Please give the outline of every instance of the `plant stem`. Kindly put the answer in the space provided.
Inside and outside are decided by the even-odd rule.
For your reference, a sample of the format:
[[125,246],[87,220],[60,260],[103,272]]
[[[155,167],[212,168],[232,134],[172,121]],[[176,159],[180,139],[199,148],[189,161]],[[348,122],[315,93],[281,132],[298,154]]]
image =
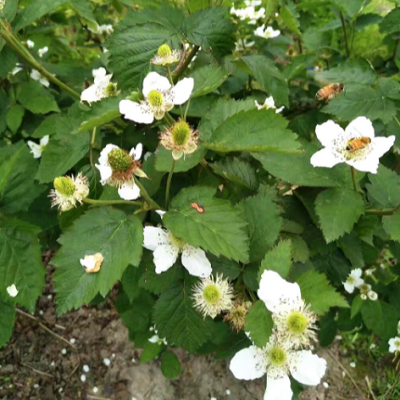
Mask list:
[[382,210],[374,209],[366,210],[366,214],[381,215],[393,215],[400,207],[400,203],[396,208],[389,210]]
[[341,11],[339,12],[342,25],[342,29],[343,29],[345,45],[347,57],[350,57],[350,53],[348,43],[346,30],[346,26],[344,18],[342,13]]
[[357,187],[356,178],[356,172],[353,166],[349,167],[351,168],[351,174],[353,185],[354,190],[357,191],[358,191]]
[[175,123],[175,121],[171,115],[167,112],[166,112],[164,116],[165,121],[166,121],[169,126],[173,126]]
[[186,121],[188,110],[190,106],[190,102],[191,98],[189,98],[188,102],[187,102],[183,118],[184,121]]
[[177,160],[173,159],[171,169],[168,176],[167,183],[165,201],[165,207],[168,211],[169,208],[169,205],[170,189],[172,178],[174,171],[176,163],[176,161]]
[[134,179],[137,186],[139,187],[141,196],[145,199],[146,203],[153,209],[155,210],[159,210],[163,208],[157,204],[159,203],[156,202],[151,198],[142,184],[136,176],[134,176]]
[[199,50],[200,46],[195,45],[188,54],[185,60],[182,65],[175,69],[173,75],[173,81],[175,84],[186,69],[190,63],[197,52]]
[[170,81],[171,84],[173,85],[174,82],[173,81],[171,72],[170,65],[168,64],[165,66],[167,67],[168,77]]
[[95,206],[112,205],[134,205],[143,206],[143,204],[141,201],[137,201],[131,200],[133,201],[125,200],[98,200],[87,198],[81,200],[85,203],[90,204]]
[[95,142],[96,134],[96,127],[94,127],[92,134],[90,146],[90,163],[93,168],[93,150]]

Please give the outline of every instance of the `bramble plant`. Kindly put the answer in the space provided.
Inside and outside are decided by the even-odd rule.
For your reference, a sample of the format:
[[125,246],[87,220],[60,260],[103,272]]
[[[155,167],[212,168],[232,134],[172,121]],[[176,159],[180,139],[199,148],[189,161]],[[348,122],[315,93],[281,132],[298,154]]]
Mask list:
[[270,0],[246,1],[216,0],[159,1],[103,0],[0,0],[0,347],[7,343],[12,333],[16,309],[34,310],[46,279],[41,252],[52,249],[57,309],[60,314],[104,299],[115,286],[118,291],[115,305],[136,347],[143,348],[142,363],[160,357],[162,372],[171,380],[180,375],[179,359],[168,349],[180,347],[197,354],[213,353],[217,359],[230,359],[230,369],[236,378],[247,380],[266,377],[265,400],[290,400],[305,385],[319,385],[328,363],[316,354],[317,345],[330,346],[338,331],[373,335],[382,353],[394,352],[394,369],[400,353],[400,208],[400,82],[400,1],[350,0]]

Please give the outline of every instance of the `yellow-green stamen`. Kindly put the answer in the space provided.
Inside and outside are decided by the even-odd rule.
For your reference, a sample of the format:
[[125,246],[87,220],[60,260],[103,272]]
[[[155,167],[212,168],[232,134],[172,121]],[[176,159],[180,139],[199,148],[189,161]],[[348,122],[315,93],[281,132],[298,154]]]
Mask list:
[[308,323],[307,319],[302,313],[298,312],[293,312],[288,318],[287,322],[288,328],[291,332],[298,334],[302,333],[306,330]]
[[163,103],[163,97],[161,93],[156,90],[151,90],[148,95],[148,100],[152,106],[156,107],[160,107]]
[[113,149],[108,155],[108,160],[109,164],[114,172],[124,172],[128,170],[131,166],[132,164],[132,159],[130,155],[125,151],[121,149]]
[[221,293],[217,286],[215,285],[209,285],[205,287],[203,292],[203,296],[206,301],[211,304],[216,304],[221,298]]
[[65,196],[71,196],[74,194],[75,190],[75,186],[71,178],[67,177],[57,177],[59,178],[55,178],[53,184],[56,191],[61,194]]
[[281,366],[282,365],[286,362],[287,358],[286,352],[282,349],[278,347],[275,347],[269,351],[269,356],[271,363],[277,366]]
[[158,49],[158,56],[163,57],[171,56],[172,52],[170,48],[167,44],[162,44]]
[[178,146],[182,146],[186,144],[188,141],[190,137],[190,130],[189,125],[184,121],[182,121],[175,124],[172,130],[172,136],[174,144]]

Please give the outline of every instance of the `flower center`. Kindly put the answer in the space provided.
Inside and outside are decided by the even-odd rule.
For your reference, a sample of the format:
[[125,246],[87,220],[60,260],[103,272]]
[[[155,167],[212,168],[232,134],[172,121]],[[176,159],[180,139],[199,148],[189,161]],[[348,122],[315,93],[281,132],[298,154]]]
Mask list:
[[354,277],[350,276],[349,276],[347,280],[347,283],[352,284],[354,284],[355,280]]
[[276,366],[281,366],[286,363],[287,357],[286,352],[282,349],[279,347],[273,347],[269,352],[269,358],[271,363]]
[[178,249],[182,249],[183,247],[186,243],[185,241],[179,238],[177,238],[171,234],[171,238],[174,244],[178,247],[180,248]]
[[190,130],[189,125],[184,121],[182,121],[175,124],[172,130],[172,136],[174,144],[178,146],[182,146],[186,144],[188,142],[190,135]]
[[59,177],[54,179],[53,185],[57,192],[65,196],[72,196],[75,192],[75,186],[72,180],[68,177]]
[[299,334],[303,333],[306,330],[308,323],[307,319],[304,314],[303,314],[299,312],[293,312],[288,318],[287,322],[289,330],[294,333]]
[[132,163],[132,159],[130,155],[125,151],[121,149],[113,149],[108,155],[108,162],[114,172],[125,172],[131,167]]
[[395,346],[399,348],[400,346],[400,340],[396,340],[394,343]]
[[158,56],[162,57],[166,57],[171,55],[172,53],[170,47],[166,44],[162,44],[158,49]]
[[105,90],[106,96],[109,97],[116,96],[117,92],[117,85],[113,83],[109,83],[106,87]]
[[222,296],[221,292],[217,286],[212,284],[205,287],[203,292],[203,296],[206,301],[211,304],[215,304],[220,300]]
[[148,100],[152,106],[157,107],[161,107],[161,106],[163,103],[163,97],[162,95],[159,91],[155,90],[151,90],[148,95]]

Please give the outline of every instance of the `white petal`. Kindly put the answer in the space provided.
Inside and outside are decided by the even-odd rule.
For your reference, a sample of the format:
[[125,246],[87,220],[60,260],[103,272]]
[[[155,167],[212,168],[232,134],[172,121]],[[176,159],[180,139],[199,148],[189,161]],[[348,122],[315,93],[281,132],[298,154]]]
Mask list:
[[40,145],[42,146],[46,146],[48,144],[49,140],[49,135],[45,135],[45,137],[44,135],[40,141]]
[[84,90],[81,94],[81,101],[86,101],[89,103],[98,101],[98,99],[96,93],[96,87],[95,85],[91,85],[90,87]]
[[357,118],[350,123],[346,128],[345,132],[347,137],[350,138],[363,137],[361,136],[368,137],[372,139],[373,139],[375,135],[374,133],[374,129],[371,121],[367,118],[362,116]]
[[376,174],[379,166],[379,158],[374,157],[369,154],[365,159],[359,160],[346,160],[345,162],[349,165],[355,168],[356,170],[364,172],[369,172],[375,174]]
[[347,292],[351,294],[352,293],[354,292],[354,287],[355,289],[354,285],[347,282],[342,283],[344,284],[344,287]]
[[42,151],[41,146],[31,141],[28,141],[27,143],[30,148],[34,158],[40,158],[42,154]]
[[285,107],[283,106],[281,107],[276,109],[276,113],[281,113]]
[[95,80],[104,78],[107,74],[106,69],[102,67],[97,69],[92,70],[92,74]]
[[393,136],[385,137],[378,137],[374,138],[372,142],[373,144],[373,149],[370,155],[379,158],[383,156],[386,152],[388,152],[393,145],[395,141],[395,136],[391,135]]
[[146,107],[144,103],[137,103],[130,100],[122,100],[119,104],[119,109],[121,114],[127,119],[134,121],[138,123],[151,124],[154,120],[154,116],[149,107]]
[[174,105],[179,105],[183,104],[189,99],[193,89],[194,85],[194,79],[192,78],[184,78],[184,79],[180,81],[172,88],[171,93],[173,100]]
[[333,141],[339,137],[343,136],[344,131],[339,125],[335,123],[331,120],[330,120],[320,125],[316,125],[316,135],[321,144],[325,147],[331,147]]
[[12,286],[7,287],[7,292],[11,298],[12,296],[13,298],[17,296],[19,292],[15,284],[10,285]]
[[169,244],[170,242],[168,233],[163,229],[159,227],[156,227],[146,226],[143,231],[144,235],[144,241],[143,246],[147,249],[153,251],[159,246],[162,245]]
[[155,211],[161,218],[162,220],[163,218],[166,213],[166,211],[160,210],[155,210]]
[[125,200],[133,200],[137,199],[140,195],[140,188],[136,185],[134,181],[132,180],[133,181],[126,182],[118,189],[118,193],[121,198]]
[[135,160],[140,160],[140,159],[142,155],[143,149],[143,145],[140,143],[138,143],[135,150],[134,146],[129,153],[132,157],[133,154]]
[[106,165],[95,164],[96,168],[98,169],[100,173],[101,181],[102,185],[105,185],[106,181],[110,178],[111,178],[113,172],[110,166]]
[[37,69],[32,69],[31,73],[30,74],[31,79],[38,81],[40,80],[42,76],[39,71],[35,70]]
[[41,79],[39,79],[39,81],[43,86],[48,87],[50,86],[50,84],[47,78],[45,77],[41,77]]
[[99,163],[104,166],[108,166],[108,156],[111,151],[117,149],[119,149],[119,147],[113,144],[107,144],[100,153],[100,156],[98,160]]
[[171,85],[169,81],[166,77],[160,75],[156,72],[150,72],[146,77],[143,82],[143,95],[147,98],[148,95],[151,90],[156,90],[160,92],[164,92],[170,89]]
[[338,154],[334,154],[330,148],[325,148],[315,153],[314,153],[310,159],[310,163],[315,167],[322,167],[331,168],[336,165],[344,161],[341,158]]
[[251,346],[241,350],[235,354],[230,363],[230,369],[233,374],[237,379],[248,380],[258,379],[264,375],[266,371],[265,370],[264,361],[262,356],[255,346]]
[[172,244],[167,245],[163,245],[157,247],[153,254],[153,259],[155,266],[155,273],[159,274],[171,268],[175,263],[177,259],[179,252],[179,248]]
[[289,304],[293,304],[299,302],[301,298],[300,286],[296,283],[291,283],[285,280],[275,271],[265,270],[262,274],[260,282],[260,286],[257,293],[259,298],[264,301],[267,308],[272,312],[279,312],[280,309],[284,308]]
[[212,272],[211,264],[207,258],[205,253],[202,249],[198,248],[192,247],[194,246],[186,245],[183,250],[182,255],[182,262],[183,266],[187,269],[191,276],[195,276],[202,277],[202,278],[210,276]]
[[355,278],[360,278],[362,275],[362,270],[361,268],[357,268],[352,270],[350,275]]
[[293,395],[291,388],[291,384],[288,375],[284,375],[282,378],[273,379],[267,375],[267,386],[266,391],[264,396],[264,400],[291,400]]
[[96,261],[95,257],[91,256],[87,256],[83,259],[80,259],[80,262],[82,266],[90,270],[91,270],[95,267]]
[[291,373],[294,379],[301,383],[305,385],[309,385],[314,386],[319,384],[322,378],[325,374],[327,365],[326,360],[315,355],[309,350],[305,350],[297,352],[298,360],[295,368],[291,368]]
[[264,106],[268,107],[266,108],[271,108],[275,109],[276,108],[275,103],[275,102],[272,96],[271,96],[267,98],[266,99],[264,103]]
[[175,161],[176,161],[182,158],[182,157],[184,153],[185,152],[174,149],[172,152],[172,156]]

